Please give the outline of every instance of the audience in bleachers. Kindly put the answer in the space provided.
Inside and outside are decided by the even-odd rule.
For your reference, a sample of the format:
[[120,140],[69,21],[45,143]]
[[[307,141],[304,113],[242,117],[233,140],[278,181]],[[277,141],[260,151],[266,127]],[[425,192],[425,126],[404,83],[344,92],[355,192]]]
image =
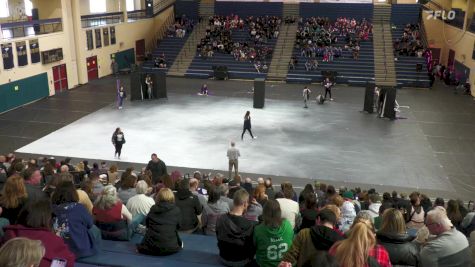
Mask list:
[[401,55],[412,56],[422,57],[424,51],[424,47],[420,38],[419,25],[413,24],[408,24],[404,27],[404,31],[402,36],[394,41],[394,47],[397,55]]
[[[50,199],[43,197],[30,199],[22,177],[26,176],[34,180],[43,180],[44,171],[37,177],[33,172],[52,164],[49,160],[29,161],[26,165],[19,158],[7,179],[0,198],[1,215],[0,224],[4,226],[5,233],[2,243],[16,237],[25,237],[43,242],[45,253],[40,266],[49,266],[53,258],[63,258],[73,265],[75,259],[98,253],[101,239],[129,240],[132,234],[142,238],[137,248],[140,253],[152,255],[168,255],[184,249],[180,236],[183,232],[216,236],[221,261],[228,266],[244,266],[248,264],[257,264],[261,266],[314,266],[316,260],[336,261],[338,266],[371,266],[376,262],[381,266],[399,265],[412,266],[444,266],[448,261],[457,266],[468,266],[472,260],[468,237],[475,239],[475,212],[467,210],[461,201],[437,199],[433,202],[423,194],[413,191],[408,200],[405,193],[382,193],[382,202],[379,193],[372,189],[368,190],[339,188],[321,183],[309,184],[298,195],[290,182],[281,183],[281,192],[274,193],[271,179],[258,178],[257,185],[248,176],[242,180],[239,176],[229,182],[221,175],[202,175],[197,171],[191,179],[176,172],[168,175],[166,170],[159,170],[162,175],[153,183],[150,178],[162,165],[152,161],[158,168],[144,168],[138,176],[131,167],[125,171],[116,186],[121,189],[125,183],[133,184],[135,195],[129,198],[125,207],[114,186],[115,179],[104,179],[101,183],[97,177],[108,171],[105,164],[96,164],[82,183],[93,180],[106,185],[96,201],[93,209],[94,219],[88,210],[88,205],[92,206],[90,194],[73,186],[73,175],[79,169],[69,161],[55,167],[55,171],[44,189],[50,191]],[[227,198],[230,186],[233,199]],[[154,200],[147,195],[157,192]],[[0,263],[3,255],[0,248]]]
[[0,266],[7,267],[16,267],[23,266],[27,267],[34,266],[39,266],[45,253],[45,248],[40,240],[33,240],[26,238],[22,238],[20,237],[11,239],[4,244],[0,249]]

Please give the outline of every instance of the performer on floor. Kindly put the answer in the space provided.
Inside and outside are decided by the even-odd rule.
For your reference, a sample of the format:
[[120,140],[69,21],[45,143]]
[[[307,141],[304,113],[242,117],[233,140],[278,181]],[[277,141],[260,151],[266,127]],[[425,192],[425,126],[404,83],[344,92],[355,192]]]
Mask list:
[[199,95],[203,95],[208,96],[208,88],[206,83],[204,83],[201,88],[200,91]]
[[307,103],[308,100],[309,102],[311,91],[308,87],[309,86],[305,86],[303,90],[304,106],[304,108],[308,108]]
[[112,136],[112,142],[115,148],[115,152],[114,157],[115,159],[117,155],[119,160],[120,159],[122,147],[125,143],[125,141],[126,143],[124,134],[120,128],[119,126],[114,132]]
[[120,88],[118,92],[118,109],[122,109],[123,107],[123,102],[125,98],[126,100],[126,92],[123,87],[124,86],[120,86]]
[[243,139],[243,137],[246,130],[248,130],[250,134],[253,139],[258,138],[256,137],[258,136],[254,137],[251,130],[251,122],[250,111],[247,111],[244,117],[244,122],[243,131],[241,137],[242,141]]
[[331,90],[331,89],[334,84],[328,77],[324,79],[323,85],[325,89],[325,93],[324,98],[327,99],[327,94],[329,94],[330,100],[333,101]]
[[147,86],[147,89],[148,99],[152,99],[153,97],[153,82],[151,77],[149,73],[146,77],[145,82]]

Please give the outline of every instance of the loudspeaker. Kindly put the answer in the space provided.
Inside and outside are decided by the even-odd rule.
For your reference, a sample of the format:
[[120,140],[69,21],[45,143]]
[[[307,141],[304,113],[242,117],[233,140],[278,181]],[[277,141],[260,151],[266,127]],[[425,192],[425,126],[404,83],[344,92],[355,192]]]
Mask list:
[[[38,8],[34,8],[30,11],[32,11],[32,16],[31,16],[33,21],[38,20],[39,20],[39,13]],[[35,34],[41,33],[40,32],[40,25],[38,24],[33,24],[33,26]]]
[[368,82],[366,84],[365,96],[364,103],[364,111],[368,112],[369,113],[373,113],[374,111],[374,101],[375,93],[374,95],[375,89],[375,85]]
[[146,15],[150,17],[154,15],[153,6],[153,0],[145,0],[145,9]]
[[392,87],[386,87],[385,90],[385,97],[383,105],[383,116],[390,119],[395,119],[396,117],[396,111],[394,110],[395,106],[396,94],[396,88]]
[[142,100],[142,76],[140,72],[132,72],[130,78],[130,97],[131,101],[140,100]]
[[264,107],[265,97],[265,79],[263,78],[256,78],[254,81],[254,92],[253,107],[256,108],[262,108]]
[[156,98],[167,98],[167,91],[166,76],[165,72],[157,72],[159,73],[155,73],[154,78],[154,93],[153,93]]

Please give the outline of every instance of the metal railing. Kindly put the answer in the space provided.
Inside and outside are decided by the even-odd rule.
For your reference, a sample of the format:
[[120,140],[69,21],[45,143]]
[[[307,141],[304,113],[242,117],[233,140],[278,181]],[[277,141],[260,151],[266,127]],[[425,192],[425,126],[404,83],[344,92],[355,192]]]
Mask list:
[[155,16],[162,12],[163,10],[167,9],[167,8],[175,3],[175,0],[154,0],[153,13],[154,15],[152,16]]
[[85,15],[81,16],[81,24],[82,28],[85,28],[101,26],[120,23],[124,21],[124,17],[122,12],[114,12],[112,13],[103,13],[99,14]]
[[5,23],[1,24],[2,35],[2,39],[11,39],[37,35],[46,34],[63,31],[62,20],[61,18],[53,18],[55,19],[36,20]]
[[146,13],[146,10],[133,10],[135,11],[131,11],[127,12],[127,15],[128,21],[136,21],[138,20],[150,18],[152,16],[148,16]]

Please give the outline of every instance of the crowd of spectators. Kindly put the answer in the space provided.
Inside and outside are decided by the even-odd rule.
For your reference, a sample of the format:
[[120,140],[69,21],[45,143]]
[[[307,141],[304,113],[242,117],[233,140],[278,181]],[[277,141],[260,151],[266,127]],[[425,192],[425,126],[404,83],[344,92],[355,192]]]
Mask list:
[[[352,51],[353,59],[358,59],[359,55],[361,41],[365,41],[369,39],[369,35],[372,31],[372,24],[365,19],[359,21],[352,19],[341,17],[332,22],[328,18],[320,17],[312,17],[308,18],[300,18],[296,39],[295,47],[300,49],[300,56],[307,58],[305,65],[307,71],[318,69],[318,65],[311,62],[317,58],[321,58],[323,62],[330,62],[337,58],[342,56],[343,50]],[[345,44],[343,48],[337,45],[338,38],[344,38]],[[294,68],[298,62],[294,57],[289,64],[290,69]]]
[[190,33],[193,29],[195,22],[191,19],[188,18],[184,15],[175,20],[175,23],[169,26],[166,33],[168,37],[173,37],[184,38],[187,32]]
[[396,265],[429,267],[436,266],[471,266],[473,249],[468,240],[475,242],[475,212],[467,209],[461,201],[452,199],[445,203],[441,197],[432,202],[426,195],[416,192],[409,194],[393,192],[378,193],[374,188],[368,190],[340,188],[320,183],[309,184],[298,194],[290,182],[283,182],[278,189],[273,186],[271,178],[243,179],[238,175],[230,179],[220,174],[203,175],[197,170],[191,177],[175,171],[169,174],[166,164],[153,153],[147,166],[137,172],[131,167],[119,174],[115,166],[108,167],[106,162],[94,163],[92,167],[82,160],[75,167],[68,158],[58,163],[54,158],[42,158],[25,161],[12,154],[7,156],[0,156],[0,180],[2,188],[0,197],[2,236],[3,245],[0,249],[0,262],[24,261],[23,265],[1,265],[6,266],[50,266],[55,258],[67,259],[67,266],[74,266],[75,259],[100,253],[101,239],[129,240],[132,235],[141,235],[143,240],[137,247],[138,252],[149,255],[169,255],[186,248],[180,238],[182,233],[216,236],[221,262],[228,266],[357,266],[379,266],[384,267]]
[[[256,17],[240,18],[236,15],[224,16],[209,16],[208,25],[205,36],[197,46],[197,55],[203,59],[212,58],[215,53],[231,54],[236,61],[248,61],[253,63],[257,72],[266,71],[267,67],[266,61],[269,61],[272,54],[272,48],[267,45],[269,39],[278,37],[281,20],[280,18],[268,16]],[[248,33],[246,40],[233,40],[233,31],[244,30],[247,27]]]
[[394,41],[394,47],[396,55],[415,56],[422,57],[424,52],[424,47],[420,38],[419,25],[415,24],[405,24],[403,35],[398,38]]

